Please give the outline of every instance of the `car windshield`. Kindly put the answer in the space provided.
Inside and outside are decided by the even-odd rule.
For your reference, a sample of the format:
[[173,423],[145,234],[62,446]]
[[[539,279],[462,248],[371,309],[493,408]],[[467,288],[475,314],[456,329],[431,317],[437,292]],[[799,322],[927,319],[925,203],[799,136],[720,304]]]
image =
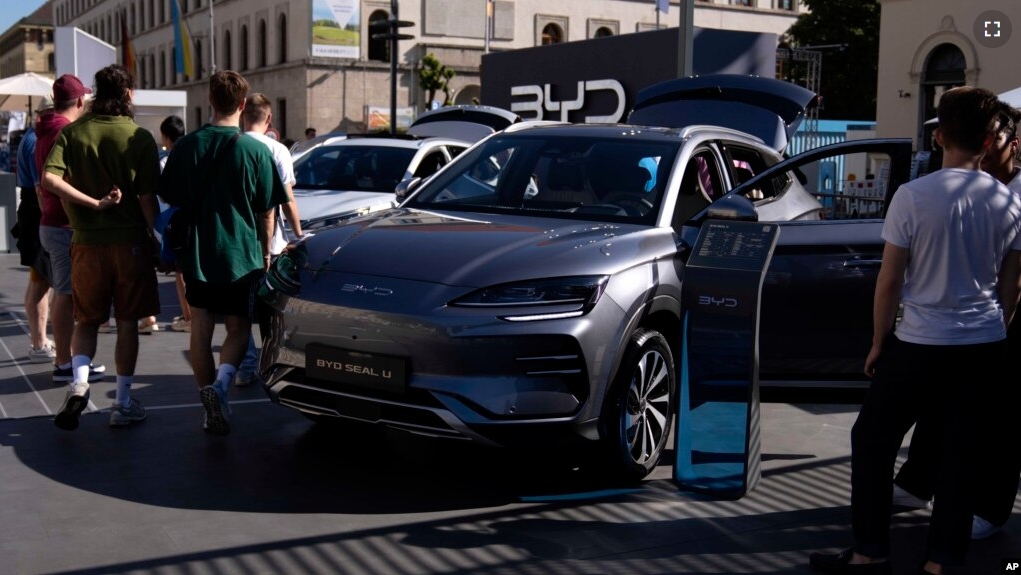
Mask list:
[[355,145],[335,145],[318,147],[295,161],[294,167],[296,182],[294,187],[300,189],[324,189],[350,191],[392,192],[403,177],[415,153],[415,149],[389,146]]
[[632,137],[550,136],[515,133],[495,136],[451,163],[446,170],[427,181],[404,205],[413,208],[502,213],[511,212],[537,216],[651,224],[659,211],[666,183],[681,141],[647,140]]

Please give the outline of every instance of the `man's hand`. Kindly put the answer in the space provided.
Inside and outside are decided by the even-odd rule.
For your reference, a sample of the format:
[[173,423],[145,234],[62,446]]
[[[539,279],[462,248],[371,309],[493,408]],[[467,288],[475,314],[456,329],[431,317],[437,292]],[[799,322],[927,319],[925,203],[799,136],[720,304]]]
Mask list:
[[95,208],[98,212],[109,208],[119,203],[123,196],[121,190],[115,185],[107,195],[99,199]]

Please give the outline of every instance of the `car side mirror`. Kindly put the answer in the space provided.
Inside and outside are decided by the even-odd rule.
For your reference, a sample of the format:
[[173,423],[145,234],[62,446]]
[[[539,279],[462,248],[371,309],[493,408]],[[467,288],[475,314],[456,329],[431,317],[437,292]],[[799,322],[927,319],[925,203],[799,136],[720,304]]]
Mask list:
[[422,180],[420,177],[412,177],[412,178],[404,180],[398,183],[395,189],[396,199],[398,203],[402,202],[404,200],[418,187]]
[[735,194],[731,194],[721,198],[712,204],[707,209],[707,218],[714,219],[746,221],[758,221],[758,217],[753,203],[747,198],[743,196]]

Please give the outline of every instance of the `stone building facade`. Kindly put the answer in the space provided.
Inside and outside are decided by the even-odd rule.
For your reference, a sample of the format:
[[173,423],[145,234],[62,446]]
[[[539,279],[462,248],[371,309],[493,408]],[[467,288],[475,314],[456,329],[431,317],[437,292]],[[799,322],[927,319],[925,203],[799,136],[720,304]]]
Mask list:
[[[365,131],[371,108],[390,108],[390,69],[388,41],[371,38],[370,22],[388,19],[394,2],[400,19],[414,24],[398,30],[414,38],[398,40],[397,106],[418,113],[429,105],[417,79],[422,58],[430,53],[455,73],[450,85],[454,103],[467,103],[479,95],[480,59],[485,50],[508,50],[679,25],[680,0],[672,0],[668,13],[657,13],[654,0],[492,0],[488,35],[486,0],[352,0],[354,15],[342,33],[356,32],[356,40],[338,55],[317,45],[312,23],[319,21],[327,4],[322,0],[213,0],[178,0],[193,39],[197,68],[184,75],[174,73],[174,46],[170,0],[54,0],[53,24],[77,27],[113,45],[121,46],[121,13],[135,51],[139,83],[142,88],[184,90],[188,93],[188,127],[193,129],[208,118],[205,80],[212,69],[233,69],[243,73],[256,91],[266,93],[274,102],[274,123],[284,136],[299,139],[307,125],[320,131]],[[692,23],[699,27],[784,33],[803,9],[796,0],[695,0]]]
[[33,13],[21,19],[0,35],[0,79],[28,72],[32,72],[52,78],[55,70],[54,61],[54,31],[51,1],[45,3]]
[[961,2],[957,0],[881,0],[881,19],[877,105],[877,135],[881,137],[912,137],[919,150],[931,149],[932,125],[926,126],[925,121],[934,117],[939,95],[949,88],[966,84],[986,88],[999,94],[1021,86],[1021,69],[1017,57],[1021,43],[1021,4],[1015,0],[984,0],[980,2]]

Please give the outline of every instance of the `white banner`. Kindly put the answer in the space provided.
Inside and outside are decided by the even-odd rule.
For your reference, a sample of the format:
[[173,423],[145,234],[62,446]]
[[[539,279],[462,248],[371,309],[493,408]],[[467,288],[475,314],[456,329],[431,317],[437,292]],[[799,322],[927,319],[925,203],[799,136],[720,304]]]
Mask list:
[[350,58],[357,59],[360,54],[360,23],[359,0],[314,0],[313,4],[311,28],[312,46],[312,57]]

